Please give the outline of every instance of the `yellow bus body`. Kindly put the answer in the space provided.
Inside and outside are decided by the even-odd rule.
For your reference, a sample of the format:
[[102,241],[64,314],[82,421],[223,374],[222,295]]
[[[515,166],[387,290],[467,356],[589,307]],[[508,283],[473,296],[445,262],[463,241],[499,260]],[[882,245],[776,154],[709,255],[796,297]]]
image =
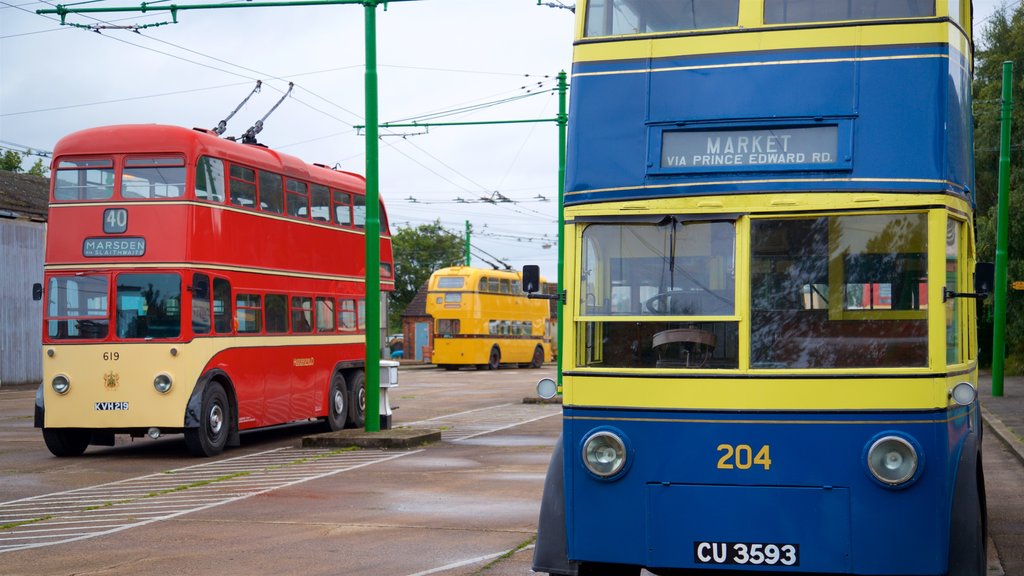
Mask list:
[[[434,319],[432,363],[442,366],[478,365],[496,367],[498,363],[536,364],[538,349],[541,363],[552,359],[551,342],[546,336],[546,326],[550,318],[550,301],[539,299],[528,299],[521,288],[521,273],[512,271],[485,270],[463,266],[440,269],[433,273],[428,284],[426,311]],[[498,362],[494,361],[492,354],[497,350]]]

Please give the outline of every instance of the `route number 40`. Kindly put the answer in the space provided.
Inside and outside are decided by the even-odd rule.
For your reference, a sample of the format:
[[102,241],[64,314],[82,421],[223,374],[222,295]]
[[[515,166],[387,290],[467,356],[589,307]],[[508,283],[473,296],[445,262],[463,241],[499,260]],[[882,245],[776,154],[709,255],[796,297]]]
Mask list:
[[721,444],[717,446],[717,451],[723,455],[718,459],[717,469],[734,469],[747,470],[755,466],[761,466],[765,471],[769,470],[771,465],[770,450],[768,445],[762,446],[755,454],[751,446],[743,444],[737,445]]

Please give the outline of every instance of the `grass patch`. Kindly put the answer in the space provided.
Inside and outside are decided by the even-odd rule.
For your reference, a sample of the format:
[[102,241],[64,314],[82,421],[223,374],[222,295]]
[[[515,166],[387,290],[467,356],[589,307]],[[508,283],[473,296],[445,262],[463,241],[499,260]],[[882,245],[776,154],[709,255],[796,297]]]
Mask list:
[[518,552],[533,544],[536,540],[536,535],[534,535],[520,543],[519,545],[493,560],[481,568],[477,571],[473,573],[473,576],[477,576],[485,573],[497,565],[511,557]]
[[5,530],[16,528],[22,526],[40,522],[53,518],[53,515],[47,515],[42,517],[21,521],[4,524],[0,525],[0,531]]
[[143,498],[149,498],[187,490],[194,488],[201,487],[233,479],[250,475],[252,471],[244,471],[226,475],[211,479],[198,481],[146,494]]

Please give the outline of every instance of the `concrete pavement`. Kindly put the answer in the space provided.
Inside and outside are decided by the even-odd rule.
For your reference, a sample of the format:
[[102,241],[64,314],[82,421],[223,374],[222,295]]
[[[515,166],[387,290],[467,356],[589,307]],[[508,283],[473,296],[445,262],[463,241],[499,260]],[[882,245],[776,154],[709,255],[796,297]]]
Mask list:
[[[993,396],[991,373],[983,372],[979,378],[979,392],[986,437],[984,442],[985,462],[990,541],[990,576],[1002,574],[1009,576],[1024,575],[1024,517],[1013,511],[1020,509],[1015,505],[1024,499],[1024,376],[1004,377],[1002,396]],[[996,460],[1007,455],[1020,465],[1008,469],[1002,466],[990,466],[990,460]],[[993,555],[998,561],[999,571],[993,571]]]

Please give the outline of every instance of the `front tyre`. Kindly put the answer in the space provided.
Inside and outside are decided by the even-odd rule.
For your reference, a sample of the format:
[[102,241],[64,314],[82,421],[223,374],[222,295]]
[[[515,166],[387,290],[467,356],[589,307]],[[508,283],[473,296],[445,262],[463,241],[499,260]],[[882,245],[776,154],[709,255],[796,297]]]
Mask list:
[[490,370],[495,370],[499,369],[501,356],[499,348],[495,345],[491,350],[487,367]]
[[231,420],[231,408],[222,385],[215,381],[211,381],[206,386],[203,392],[199,426],[195,428],[186,428],[184,432],[187,448],[193,456],[206,457],[214,456],[222,452],[227,443]]
[[57,429],[49,428],[43,428],[42,432],[45,444],[49,450],[54,456],[61,457],[73,457],[82,455],[90,443],[91,433],[89,430],[68,428]]
[[366,396],[365,373],[361,371],[355,373],[350,386],[349,397],[349,421],[352,426],[356,428],[361,428],[365,427],[366,408]]

